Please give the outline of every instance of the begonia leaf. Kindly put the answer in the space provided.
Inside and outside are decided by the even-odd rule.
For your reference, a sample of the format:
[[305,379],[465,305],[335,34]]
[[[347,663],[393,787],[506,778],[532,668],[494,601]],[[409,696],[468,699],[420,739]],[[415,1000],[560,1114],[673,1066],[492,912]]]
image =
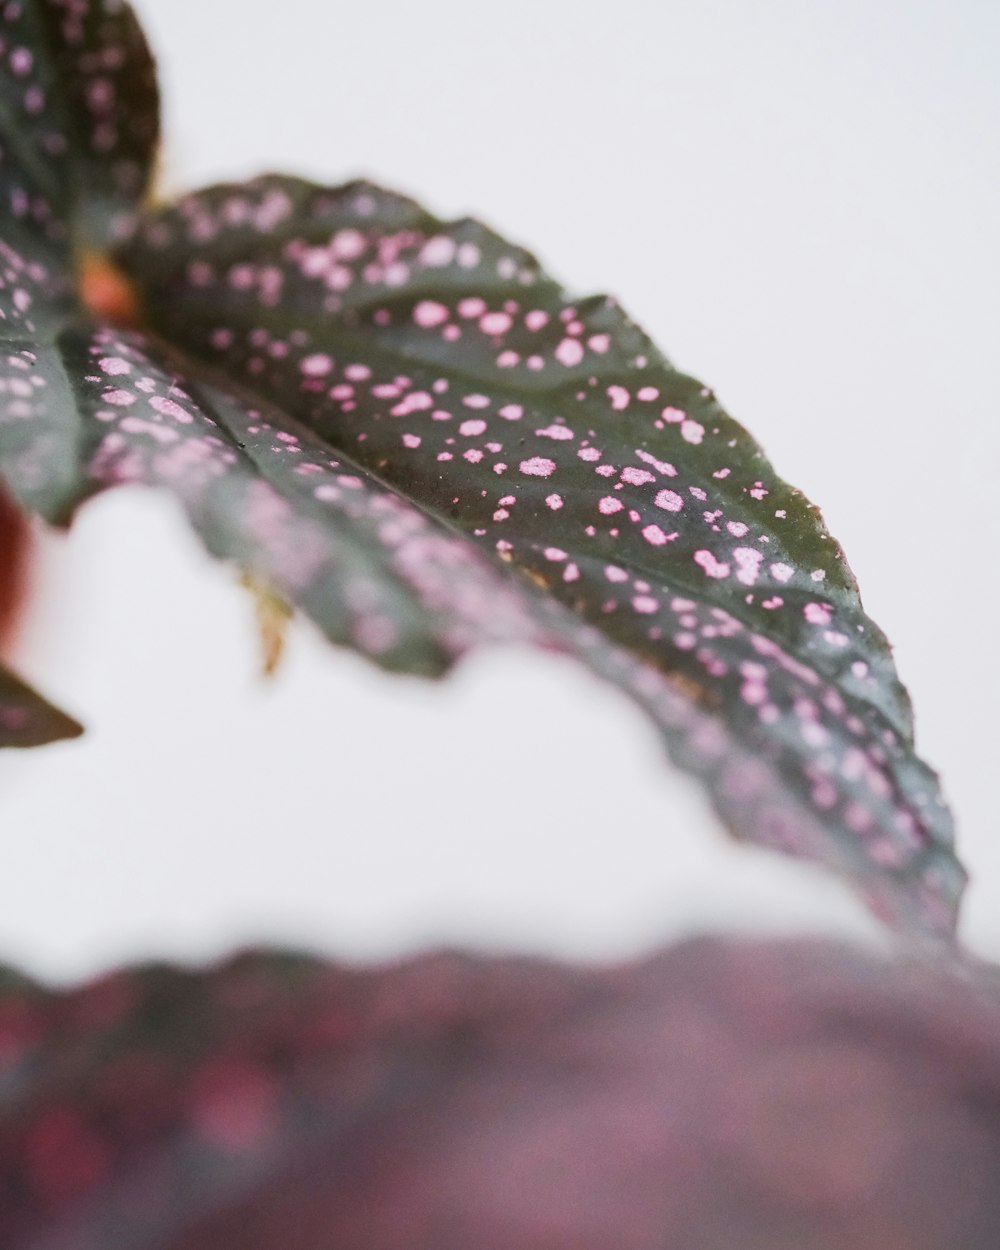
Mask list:
[[[892,922],[950,932],[964,877],[951,849],[951,822],[933,774],[914,754],[909,705],[882,634],[863,612],[852,575],[813,505],[777,477],[758,446],[701,385],[677,371],[609,298],[570,299],[529,254],[474,222],[442,223],[409,200],[364,183],[329,189],[277,176],[197,193],[133,221],[156,139],[156,96],[149,55],[126,5],[38,0],[3,11],[22,54],[7,66],[25,84],[0,120],[0,142],[14,154],[0,218],[0,474],[21,504],[62,525],[89,495],[124,482],[164,487],[177,496],[208,547],[311,616],[332,640],[355,647],[390,669],[435,675],[477,642],[517,639],[569,652],[627,690],[655,717],[674,759],[703,779],[725,823],[738,836],[835,866]],[[95,314],[116,301],[92,296],[80,258],[115,239],[142,312],[142,330],[104,324]],[[46,211],[24,210],[26,188],[42,196]]]
[[435,955],[365,972],[289,955],[247,954],[203,973],[156,966],[120,972],[68,993],[52,993],[13,973],[0,978],[0,1241],[7,1250],[329,1250],[332,1246],[385,1250],[758,1250],[994,1250],[1000,1239],[1000,993],[994,980],[814,942],[745,944],[702,939],[625,966],[592,971],[538,961]]
[[[812,504],[777,476],[752,438],[723,411],[709,390],[676,370],[610,298],[572,299],[525,253],[474,221],[443,223],[406,198],[361,182],[332,189],[272,175],[245,185],[210,188],[146,217],[120,257],[136,285],[149,324],[176,345],[282,410],[337,455],[348,458],[565,609],[556,628],[565,635],[572,617],[591,628],[568,643],[602,671],[627,671],[632,688],[670,688],[688,704],[681,733],[661,714],[675,756],[710,778],[716,804],[735,833],[831,862],[868,883],[892,876],[945,929],[962,880],[950,853],[950,819],[932,774],[913,754],[910,709],[882,633],[863,612],[851,572]],[[897,918],[902,908],[877,883],[871,891]]]
[[0,662],[0,747],[32,747],[78,736],[83,729],[76,721],[54,707]]

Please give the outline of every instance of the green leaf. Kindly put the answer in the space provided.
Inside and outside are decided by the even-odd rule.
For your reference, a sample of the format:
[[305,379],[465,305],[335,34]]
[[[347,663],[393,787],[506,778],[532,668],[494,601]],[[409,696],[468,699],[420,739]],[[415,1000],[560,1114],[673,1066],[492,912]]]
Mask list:
[[158,95],[153,62],[138,22],[128,4],[88,0],[19,0],[0,5],[0,151],[0,204],[5,242],[16,248],[24,235],[44,238],[51,253],[62,252],[72,243],[78,249],[101,248],[126,229],[148,186],[159,132]]
[[0,747],[33,747],[79,736],[83,728],[74,720],[53,706],[0,663]]
[[0,968],[0,1241],[5,1249],[252,1250],[469,1250],[758,1248],[992,1250],[1000,1243],[1000,1118],[1000,998],[990,976],[918,962],[884,961],[825,942],[754,943],[701,940],[657,953],[634,965],[601,969],[443,953],[363,971],[292,955],[252,952],[203,972],[154,965],[121,971],[68,992],[51,992]]
[[[674,759],[706,779],[718,810],[736,835],[835,865],[856,880],[880,912],[945,930],[951,926],[963,876],[951,853],[951,822],[933,774],[914,755],[910,710],[883,634],[863,612],[852,574],[814,506],[777,476],[752,438],[723,411],[708,388],[677,371],[609,298],[570,299],[528,255],[475,222],[442,223],[408,200],[363,183],[327,189],[284,177],[265,177],[243,186],[211,187],[147,218],[121,255],[156,330],[192,356],[279,408],[338,459],[345,456],[502,568],[551,606],[537,609],[561,643],[642,701],[663,728]],[[284,454],[277,433],[255,458]]]

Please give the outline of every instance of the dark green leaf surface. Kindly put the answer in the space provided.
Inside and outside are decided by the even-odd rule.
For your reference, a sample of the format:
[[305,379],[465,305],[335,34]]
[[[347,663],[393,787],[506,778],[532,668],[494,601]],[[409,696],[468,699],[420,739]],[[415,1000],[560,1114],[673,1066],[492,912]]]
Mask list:
[[[737,835],[836,865],[858,881],[880,911],[948,929],[963,879],[951,853],[951,824],[933,775],[913,754],[910,713],[883,635],[863,612],[850,571],[812,504],[778,478],[753,439],[724,413],[708,390],[674,369],[610,299],[570,300],[529,255],[474,222],[440,223],[410,201],[362,183],[331,190],[272,176],[244,186],[211,188],[149,218],[123,254],[156,330],[289,413],[291,432],[369,472],[503,568],[524,576],[546,625],[564,646],[631,691],[658,719],[675,759],[707,780],[717,808]],[[287,453],[277,429],[255,462]],[[123,404],[143,401],[127,384]]]
[[78,736],[83,729],[77,722],[51,705],[0,663],[0,747],[32,747]]
[[100,248],[125,229],[149,182],[159,130],[157,89],[153,62],[138,23],[127,4],[104,0],[18,0],[0,5],[0,201],[4,240],[16,247],[22,235],[43,235],[53,252],[70,246]]
[[598,970],[443,953],[380,969],[354,970],[296,956],[253,953],[200,973],[159,966],[119,972],[68,993],[53,993],[0,968],[0,1244],[8,1250],[610,1250],[994,1250],[1000,1242],[1000,996],[991,978],[873,957],[831,944],[698,941],[655,954],[636,964]]

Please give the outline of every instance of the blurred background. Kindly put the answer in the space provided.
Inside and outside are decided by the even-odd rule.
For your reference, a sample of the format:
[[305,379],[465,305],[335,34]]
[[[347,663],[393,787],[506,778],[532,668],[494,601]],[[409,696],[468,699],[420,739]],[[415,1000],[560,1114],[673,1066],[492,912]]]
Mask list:
[[[167,139],[162,178],[167,192],[278,168],[333,182],[362,173],[417,196],[443,215],[475,214],[532,249],[574,291],[611,290],[682,368],[703,378],[763,443],[780,472],[819,503],[859,577],[868,610],[889,634],[917,709],[918,748],[943,774],[972,880],[962,930],[976,951],[1000,958],[1000,841],[996,811],[1000,531],[997,336],[1000,329],[1000,6],[989,0],[617,0],[332,4],[325,0],[135,0],[161,63]],[[207,957],[245,940],[281,942],[368,960],[440,942],[606,958],[698,931],[876,933],[857,902],[821,872],[726,842],[700,793],[668,768],[652,729],[625,699],[565,661],[511,650],[479,654],[440,686],[384,676],[296,625],[277,681],[262,682],[251,604],[230,570],[210,564],[167,499],[125,491],[87,506],[69,538],[46,537],[20,667],[89,726],[82,741],[0,761],[0,953],[38,973],[65,980],[132,957]]]

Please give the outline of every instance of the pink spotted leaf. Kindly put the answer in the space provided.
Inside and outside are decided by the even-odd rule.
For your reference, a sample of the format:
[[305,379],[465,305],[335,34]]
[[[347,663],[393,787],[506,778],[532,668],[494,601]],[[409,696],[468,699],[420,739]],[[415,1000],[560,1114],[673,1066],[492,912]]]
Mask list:
[[[156,106],[148,55],[125,5],[42,0],[1,10],[38,65],[49,64],[46,98],[62,99],[62,144],[74,157],[52,162],[26,102],[0,116],[0,130],[23,155],[9,199],[0,203],[0,473],[21,504],[62,525],[90,495],[124,483],[170,490],[213,554],[239,565],[311,617],[332,641],[355,648],[388,669],[435,675],[480,642],[518,640],[569,653],[623,688],[650,712],[676,762],[701,778],[727,826],[739,837],[827,864],[849,877],[879,913],[902,926],[950,932],[963,882],[936,777],[914,754],[909,705],[882,634],[863,612],[852,575],[813,505],[776,475],[758,446],[699,383],[678,372],[609,298],[571,299],[526,252],[473,221],[443,223],[409,200],[364,183],[329,189],[277,175],[197,193],[133,221],[155,137]],[[80,254],[93,244],[98,219],[130,277],[143,314],[142,330],[106,324],[75,295]],[[29,179],[54,181],[49,212],[22,212]],[[110,52],[116,73],[95,92],[91,72]]]
[[384,969],[349,969],[295,956],[251,953],[201,973],[160,966],[119,972],[70,992],[52,993],[15,974],[0,975],[0,1243],[7,1250],[326,1250],[334,1246],[386,1250],[745,1250],[996,1250],[1000,1234],[1000,992],[989,975],[872,956],[824,942],[746,944],[701,940],[606,970],[440,953]]

